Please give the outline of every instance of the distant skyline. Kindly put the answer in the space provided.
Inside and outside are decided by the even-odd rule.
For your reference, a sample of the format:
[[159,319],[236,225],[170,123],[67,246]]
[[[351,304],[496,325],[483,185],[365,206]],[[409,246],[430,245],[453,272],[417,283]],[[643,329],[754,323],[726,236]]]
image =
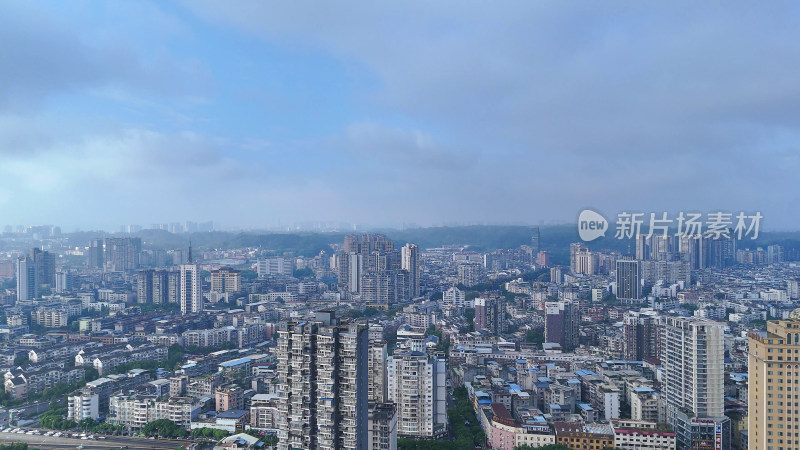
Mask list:
[[65,229],[118,231],[121,225],[210,220],[226,228],[271,228],[280,223],[339,222],[398,228],[405,224],[513,224],[574,223],[580,209],[590,207],[611,215],[621,211],[761,211],[764,230],[800,230],[796,181],[800,168],[800,5],[792,2],[722,4],[601,2],[234,2],[20,2],[0,1],[0,224],[56,224]]

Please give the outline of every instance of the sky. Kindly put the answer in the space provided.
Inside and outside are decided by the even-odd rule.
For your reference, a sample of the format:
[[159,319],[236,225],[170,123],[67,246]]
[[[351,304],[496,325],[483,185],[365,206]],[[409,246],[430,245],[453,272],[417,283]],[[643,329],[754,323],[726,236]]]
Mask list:
[[611,215],[621,211],[761,211],[764,229],[799,229],[800,103],[800,5],[792,2],[750,3],[535,1],[276,2],[252,1],[121,2],[117,1],[24,2],[0,0],[0,225],[58,224],[68,229],[117,229],[120,225],[212,220],[220,226],[254,228],[308,222],[344,222],[382,226],[455,224],[532,224],[573,222],[586,206]]

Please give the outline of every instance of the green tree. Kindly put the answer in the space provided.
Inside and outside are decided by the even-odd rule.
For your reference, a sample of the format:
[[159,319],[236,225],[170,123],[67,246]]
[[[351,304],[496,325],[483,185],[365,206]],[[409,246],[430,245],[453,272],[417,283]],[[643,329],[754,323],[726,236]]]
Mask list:
[[540,349],[545,339],[544,332],[542,328],[535,328],[537,329],[528,330],[526,334],[526,338],[525,339],[527,343],[537,344]]
[[311,268],[305,267],[307,268],[299,269],[294,271],[293,274],[294,277],[299,279],[308,278],[312,278],[315,276],[314,272]]
[[23,352],[15,357],[14,361],[14,365],[15,367],[28,365],[30,361],[29,359],[28,352]]
[[142,433],[147,436],[155,436],[171,438],[181,438],[185,437],[189,434],[186,429],[179,427],[173,422],[167,419],[159,419],[148,423],[142,428]]

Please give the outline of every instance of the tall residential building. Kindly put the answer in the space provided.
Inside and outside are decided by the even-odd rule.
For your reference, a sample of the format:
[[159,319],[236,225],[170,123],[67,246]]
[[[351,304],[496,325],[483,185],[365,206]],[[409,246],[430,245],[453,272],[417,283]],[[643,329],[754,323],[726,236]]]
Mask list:
[[167,303],[180,303],[181,287],[181,270],[168,270],[167,273]]
[[702,269],[707,267],[707,255],[704,253],[708,251],[706,244],[704,246],[704,238],[700,235],[684,235],[678,239],[680,260],[687,262],[692,270]]
[[141,238],[126,237],[124,238],[107,238],[105,245],[105,271],[120,272],[134,270],[139,267],[139,260],[142,243]]
[[[179,293],[179,278],[180,272],[166,269],[145,269],[137,271],[137,301],[140,303],[151,303],[155,304],[178,303]],[[172,291],[174,297],[170,300],[170,288],[169,284],[171,275],[175,279]]]
[[89,246],[87,256],[88,254],[87,262],[89,269],[102,269],[104,264],[104,243],[102,238],[97,239],[92,239]]
[[577,261],[577,254],[581,252],[586,252],[590,250],[581,243],[570,243],[570,272],[574,274],[578,274]]
[[505,331],[505,305],[503,301],[497,298],[476,298],[474,302],[475,315],[474,318],[474,326],[475,330],[485,330],[494,335],[498,335]]
[[748,449],[759,449],[788,450],[800,447],[800,424],[800,405],[797,401],[798,395],[790,393],[797,390],[800,345],[800,311],[796,310],[791,313],[789,320],[768,321],[766,332],[753,332],[749,333],[748,360]]
[[420,282],[419,259],[419,247],[415,244],[406,244],[401,248],[402,258],[401,268],[409,273],[409,293],[412,298],[417,298],[420,294]]
[[371,307],[387,309],[397,302],[409,300],[419,295],[419,248],[413,244],[408,244],[401,249],[395,249],[392,241],[382,234],[346,235],[342,250],[331,258],[332,268],[337,275],[339,288],[350,297],[359,299]]
[[557,285],[561,285],[563,282],[563,275],[561,267],[554,267],[550,269],[550,281],[557,284]]
[[55,285],[55,255],[52,253],[47,251],[43,251],[38,248],[32,248],[30,252],[30,256],[36,268],[37,274],[37,279],[39,284],[45,284],[51,287]]
[[599,263],[598,254],[590,251],[590,249],[583,247],[578,247],[571,255],[571,266],[573,274],[579,274],[594,275],[598,273]]
[[17,300],[31,300],[39,297],[39,286],[37,270],[32,258],[24,256],[19,258],[18,258],[16,267],[17,279]]
[[538,266],[549,267],[552,265],[551,254],[547,251],[539,251],[536,255],[536,263]]
[[766,258],[766,264],[773,264],[783,262],[783,248],[779,245],[771,245],[767,247]]
[[211,272],[211,292],[228,293],[238,292],[241,288],[241,275],[239,271],[228,267],[222,267]]
[[672,260],[676,258],[680,248],[679,241],[680,239],[670,235],[656,234],[649,237],[650,241],[650,259],[660,261]]
[[659,360],[660,356],[660,317],[653,311],[642,310],[644,311],[627,311],[623,318],[623,328],[624,346],[623,351],[625,359],[630,360],[641,361],[646,359]]
[[540,244],[540,230],[538,226],[532,228],[531,236],[531,240],[532,254],[537,255],[541,249]]
[[545,341],[549,343],[559,343],[563,351],[567,352],[575,349],[578,345],[578,328],[580,317],[580,310],[578,305],[569,300],[561,300],[563,301],[549,302],[545,302]]
[[445,381],[446,367],[446,362],[443,355],[433,356],[418,352],[396,353],[387,359],[387,373],[389,400],[397,405],[398,435],[410,437],[432,437],[439,431],[444,432],[447,423],[446,408],[446,385]]
[[635,300],[642,298],[641,273],[640,262],[635,260],[616,260],[616,274],[617,298],[625,300]]
[[651,253],[651,236],[646,234],[638,234],[634,237],[635,241],[635,259],[642,261],[650,259]]
[[386,403],[388,398],[387,385],[387,362],[388,354],[386,342],[381,341],[379,342],[370,342],[368,357],[369,377],[368,375],[369,382],[368,395],[370,403]]
[[[157,304],[164,304],[170,302],[169,293],[169,288],[168,284],[169,280],[169,274],[178,272],[163,270],[155,270],[153,274],[151,291],[152,293],[152,303]],[[172,301],[172,303],[176,303],[178,301]]]
[[137,302],[141,304],[153,303],[153,279],[155,270],[151,269],[137,271]]
[[480,282],[482,274],[481,268],[481,264],[470,262],[464,262],[458,264],[457,271],[457,279],[458,283],[466,287],[470,287],[474,286]]
[[180,270],[180,294],[179,301],[182,314],[195,313],[202,312],[204,308],[199,264],[183,264],[179,266]]
[[730,448],[730,420],[724,416],[724,332],[722,324],[706,319],[695,317],[667,317],[662,325],[661,352],[661,360],[664,374],[663,393],[667,406],[667,420],[677,435],[677,450],[683,450],[706,448]]
[[443,292],[442,306],[450,306],[458,308],[462,308],[466,307],[466,299],[465,292],[461,290],[454,286],[452,286]]
[[71,291],[73,287],[75,279],[75,275],[70,271],[64,268],[65,269],[57,269],[55,275],[55,292],[58,294],[62,294]]
[[278,429],[278,449],[285,450],[297,448],[345,449],[368,449],[368,332],[365,326],[357,324],[338,325],[333,312],[319,312],[315,321],[281,324],[277,345],[280,423]]
[[398,421],[395,404],[391,403],[370,403],[369,410],[369,442],[367,448],[369,450],[397,450],[397,427]]

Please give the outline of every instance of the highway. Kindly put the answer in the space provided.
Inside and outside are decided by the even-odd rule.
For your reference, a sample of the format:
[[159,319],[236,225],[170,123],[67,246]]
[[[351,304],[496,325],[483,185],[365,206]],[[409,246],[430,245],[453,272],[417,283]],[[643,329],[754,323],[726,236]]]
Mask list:
[[190,445],[192,442],[166,439],[154,440],[142,438],[130,437],[108,436],[104,439],[92,440],[85,440],[73,438],[20,434],[16,433],[0,432],[0,443],[26,443],[35,448],[39,448],[44,450],[55,449],[74,449],[80,447],[87,449],[102,449],[104,450],[118,448],[127,446],[130,449],[175,449],[181,447]]

